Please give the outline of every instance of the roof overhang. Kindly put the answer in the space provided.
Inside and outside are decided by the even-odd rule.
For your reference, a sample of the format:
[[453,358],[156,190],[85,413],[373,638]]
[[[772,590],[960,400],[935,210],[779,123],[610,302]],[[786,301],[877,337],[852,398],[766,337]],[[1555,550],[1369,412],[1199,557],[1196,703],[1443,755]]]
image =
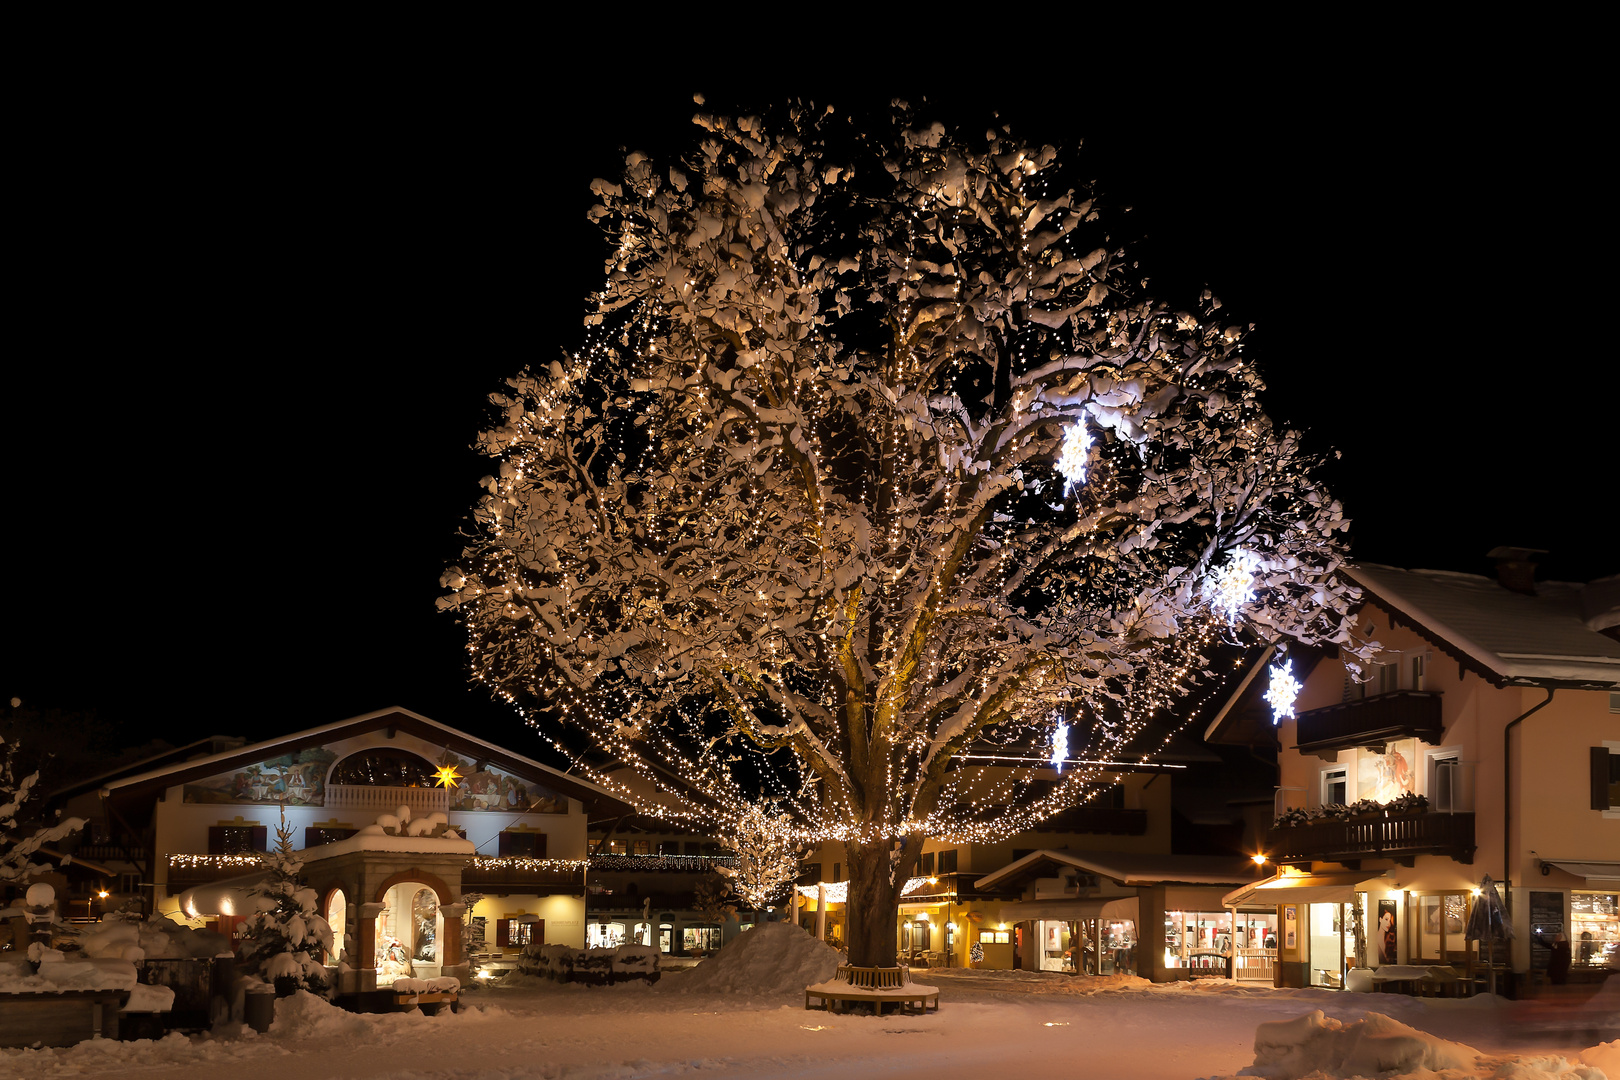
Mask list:
[[1600,881],[1609,882],[1620,881],[1620,862],[1606,862],[1542,859],[1542,864],[1552,866],[1566,873],[1592,881]]
[[1096,919],[1138,920],[1140,904],[1139,896],[1120,897],[1068,898],[1021,901],[1002,905],[997,918],[1008,923],[1034,920],[1077,921]]
[[1270,907],[1280,904],[1352,903],[1357,887],[1366,883],[1385,880],[1384,874],[1368,874],[1364,870],[1306,874],[1279,874],[1232,891],[1223,897],[1222,904],[1227,907],[1259,906]]

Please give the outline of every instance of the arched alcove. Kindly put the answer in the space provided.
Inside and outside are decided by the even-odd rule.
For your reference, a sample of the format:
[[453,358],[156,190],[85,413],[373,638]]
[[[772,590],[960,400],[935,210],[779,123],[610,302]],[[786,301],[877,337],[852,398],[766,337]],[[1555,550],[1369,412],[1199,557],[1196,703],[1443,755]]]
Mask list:
[[386,787],[433,787],[437,767],[420,755],[395,747],[370,747],[351,754],[334,763],[328,779],[329,784],[340,785]]

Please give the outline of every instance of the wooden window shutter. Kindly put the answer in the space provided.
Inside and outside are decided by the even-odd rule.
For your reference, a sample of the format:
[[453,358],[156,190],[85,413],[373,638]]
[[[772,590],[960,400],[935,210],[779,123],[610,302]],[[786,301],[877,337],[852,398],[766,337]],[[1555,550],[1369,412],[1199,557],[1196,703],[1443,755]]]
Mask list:
[[510,945],[510,933],[511,919],[496,919],[496,937],[495,944],[499,947],[506,947]]
[[1602,746],[1590,748],[1590,759],[1591,808],[1595,810],[1611,810],[1609,795],[1610,769],[1609,760],[1610,753],[1608,749]]
[[530,940],[532,944],[539,945],[545,944],[545,919],[538,919],[533,924],[531,930],[531,936]]

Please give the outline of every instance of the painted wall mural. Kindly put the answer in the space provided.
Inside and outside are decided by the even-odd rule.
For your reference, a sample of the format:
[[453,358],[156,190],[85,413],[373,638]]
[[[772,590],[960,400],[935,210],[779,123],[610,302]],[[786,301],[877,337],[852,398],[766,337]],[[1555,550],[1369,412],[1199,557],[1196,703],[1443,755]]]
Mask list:
[[446,753],[438,763],[453,767],[459,775],[450,792],[450,809],[454,811],[488,811],[563,814],[568,813],[568,800],[539,786],[489,768],[477,769],[473,764]]
[[1403,739],[1388,742],[1382,755],[1364,747],[1357,750],[1357,798],[1387,804],[1402,795],[1414,791],[1417,739]]
[[337,755],[323,747],[314,747],[254,764],[234,773],[224,773],[183,786],[184,803],[228,804],[285,802],[289,806],[323,806],[325,799],[325,779]]

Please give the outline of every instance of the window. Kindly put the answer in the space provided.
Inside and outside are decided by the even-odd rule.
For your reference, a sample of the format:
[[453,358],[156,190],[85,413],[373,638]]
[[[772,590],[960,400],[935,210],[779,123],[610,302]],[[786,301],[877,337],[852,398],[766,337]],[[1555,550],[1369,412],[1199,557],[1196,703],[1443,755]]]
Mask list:
[[802,863],[799,869],[798,884],[807,885],[814,885],[821,881],[821,863]]
[[313,826],[305,828],[304,848],[311,848],[345,839],[355,834],[356,830],[352,828],[318,827]]
[[546,858],[546,833],[503,831],[499,835],[499,843],[498,852],[499,856],[538,858]]
[[359,785],[405,787],[431,787],[434,783],[437,768],[422,757],[404,750],[388,747],[376,747],[353,754],[341,760],[333,769],[330,782],[339,785]]
[[839,881],[843,880],[841,869],[841,863],[835,861],[833,865],[832,881]]
[[921,876],[931,876],[934,872],[935,852],[924,852],[920,858],[919,872]]
[[672,856],[681,854],[681,846],[679,841],[671,841],[667,840],[658,842],[658,854]]
[[1595,810],[1608,811],[1620,810],[1620,743],[1606,743],[1602,746],[1590,748],[1591,795],[1591,808]]
[[1616,950],[1620,950],[1620,894],[1575,891],[1570,893],[1570,920],[1573,960],[1576,965],[1600,968],[1607,966]]
[[1323,769],[1321,776],[1321,801],[1323,805],[1343,805],[1348,803],[1348,770],[1346,766],[1341,765]]
[[1428,787],[1431,810],[1442,813],[1453,813],[1462,809],[1460,763],[1458,752],[1435,753],[1430,758],[1430,771]]
[[544,920],[528,920],[517,918],[496,919],[496,939],[495,944],[499,947],[519,947],[530,944],[544,943]]
[[652,853],[652,849],[651,842],[647,840],[635,840],[632,845],[632,854],[639,855],[648,855]]
[[957,872],[958,866],[958,849],[940,850],[937,855],[937,873],[943,875]]
[[223,825],[208,827],[209,854],[220,855],[238,855],[267,852],[267,827],[260,825]]

